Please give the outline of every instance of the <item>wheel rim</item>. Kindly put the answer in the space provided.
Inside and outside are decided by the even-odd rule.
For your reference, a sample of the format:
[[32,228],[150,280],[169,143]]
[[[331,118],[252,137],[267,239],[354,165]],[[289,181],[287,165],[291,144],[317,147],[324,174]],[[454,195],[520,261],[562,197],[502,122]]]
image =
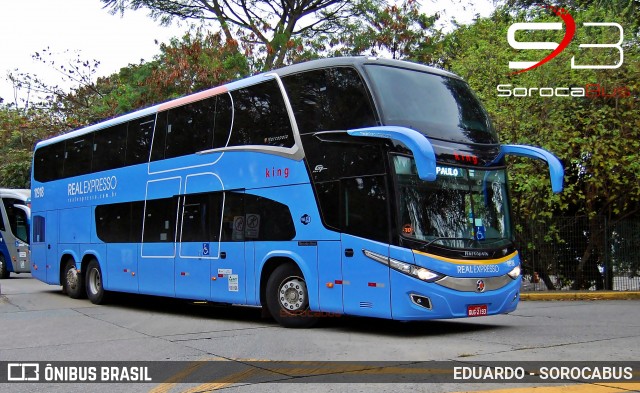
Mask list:
[[306,307],[306,285],[303,279],[299,277],[289,277],[283,281],[279,288],[279,301],[282,308],[291,312],[303,311]]
[[100,292],[101,288],[101,281],[100,272],[96,269],[94,268],[90,270],[88,283],[91,293],[96,294]]
[[66,277],[67,287],[73,290],[77,289],[78,285],[79,278],[77,269],[75,267],[71,267],[71,268],[67,270]]

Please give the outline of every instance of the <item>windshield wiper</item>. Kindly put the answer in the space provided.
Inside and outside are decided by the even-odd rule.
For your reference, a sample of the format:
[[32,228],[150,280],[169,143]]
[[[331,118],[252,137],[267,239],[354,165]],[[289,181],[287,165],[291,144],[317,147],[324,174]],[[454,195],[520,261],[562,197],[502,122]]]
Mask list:
[[425,248],[437,241],[446,240],[457,240],[466,241],[474,243],[480,243],[486,245],[500,242],[505,240],[511,243],[512,241],[507,238],[492,238],[480,240],[475,239],[471,238],[451,237],[437,237],[426,243]]
[[432,240],[428,242],[425,246],[426,247],[430,246],[433,243],[437,241],[444,240],[453,240],[472,241],[478,241],[474,239],[473,239],[458,237],[437,237]]
[[512,240],[508,238],[504,237],[499,237],[495,238],[491,238],[483,239],[482,242],[484,244],[490,244],[497,243],[501,241],[506,241],[510,243],[512,243]]

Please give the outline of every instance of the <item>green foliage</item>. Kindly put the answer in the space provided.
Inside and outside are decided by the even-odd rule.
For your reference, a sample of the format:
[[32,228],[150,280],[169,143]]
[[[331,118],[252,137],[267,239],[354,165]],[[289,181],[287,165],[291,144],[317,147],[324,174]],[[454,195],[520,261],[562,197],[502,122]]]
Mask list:
[[160,53],[155,60],[156,64],[148,78],[144,80],[144,84],[149,88],[149,93],[155,98],[169,99],[213,87],[244,77],[250,73],[250,67],[247,57],[238,51],[238,43],[233,40],[224,40],[220,33],[205,32],[199,28],[183,35],[180,39],[175,38],[168,44],[160,44]]
[[0,187],[15,188],[28,188],[30,183],[30,171],[33,147],[38,140],[47,138],[58,133],[62,125],[54,118],[50,117],[48,112],[41,109],[33,108],[26,110],[18,110],[12,105],[0,106],[0,155],[3,159],[0,163]]
[[409,58],[429,63],[431,59],[421,59],[422,55],[429,52],[428,50],[439,33],[435,30],[434,25],[439,15],[429,16],[421,12],[419,2],[415,0],[405,0],[400,4],[391,4],[374,0],[360,3],[359,16],[350,26],[344,30],[340,43],[344,45],[343,54],[355,55],[366,54],[376,56],[381,55],[390,57],[394,59],[405,59]]

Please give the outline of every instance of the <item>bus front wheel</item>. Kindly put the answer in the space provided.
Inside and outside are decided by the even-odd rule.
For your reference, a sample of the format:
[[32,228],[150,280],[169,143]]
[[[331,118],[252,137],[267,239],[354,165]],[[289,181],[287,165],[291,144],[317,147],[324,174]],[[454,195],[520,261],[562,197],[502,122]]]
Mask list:
[[71,258],[67,260],[64,268],[63,283],[63,291],[70,297],[76,299],[83,298],[85,294],[84,281],[81,273],[77,270],[75,261]]
[[280,325],[290,328],[298,328],[309,327],[316,323],[317,319],[309,309],[309,304],[308,293],[305,280],[299,269],[294,264],[284,264],[277,267],[273,272],[267,281],[266,294],[267,305],[271,315]]
[[94,259],[89,262],[86,275],[86,291],[88,299],[94,304],[105,304],[107,297],[107,293],[103,286],[103,280],[100,266],[97,260]]

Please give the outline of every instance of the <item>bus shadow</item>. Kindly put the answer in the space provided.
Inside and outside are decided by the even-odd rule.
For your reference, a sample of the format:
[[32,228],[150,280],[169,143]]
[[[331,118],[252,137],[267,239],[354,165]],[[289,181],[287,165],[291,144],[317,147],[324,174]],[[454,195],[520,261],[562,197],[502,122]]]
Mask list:
[[236,321],[259,322],[264,320],[261,317],[261,309],[254,307],[247,307],[233,306],[226,304],[172,298],[137,294],[115,293],[110,293],[109,301],[104,307],[115,307],[145,311],[151,311],[156,313],[202,319],[232,320]]
[[[414,321],[406,322],[373,318],[344,316],[320,318],[319,322],[311,329],[324,329],[343,332],[377,335],[384,335],[392,337],[423,337],[475,333],[486,331],[510,329],[510,326],[482,322],[482,318],[475,319]],[[114,307],[144,311],[150,311],[163,314],[210,320],[232,321],[264,324],[276,327],[280,326],[270,317],[263,316],[262,309],[254,307],[233,306],[219,303],[190,301],[179,299],[136,294],[112,293],[108,303],[103,307]]]
[[321,321],[318,327],[322,327],[335,330],[347,332],[356,332],[361,334],[384,335],[392,337],[402,337],[406,338],[417,337],[444,336],[449,336],[457,334],[464,334],[509,329],[510,327],[496,324],[482,323],[469,319],[450,320],[402,321],[369,318],[363,317],[344,317],[340,318],[336,318],[336,321]]

